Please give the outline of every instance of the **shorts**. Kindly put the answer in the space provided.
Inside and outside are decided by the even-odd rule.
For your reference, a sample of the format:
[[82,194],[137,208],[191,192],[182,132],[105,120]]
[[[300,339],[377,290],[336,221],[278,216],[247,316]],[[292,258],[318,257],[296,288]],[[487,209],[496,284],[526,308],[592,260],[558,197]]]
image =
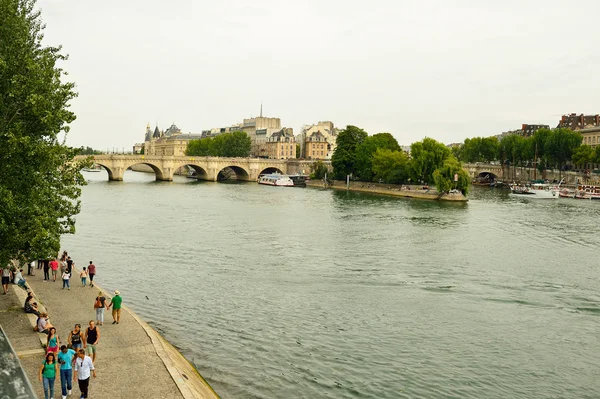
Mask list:
[[87,344],[86,349],[86,354],[91,355],[96,353],[96,345],[91,344]]
[[91,272],[89,275],[90,281],[93,281],[94,277],[95,274],[91,274]]
[[77,350],[77,349],[81,349],[82,347],[82,343],[80,342],[76,343],[72,343],[72,349]]
[[10,281],[10,278],[8,277],[4,277],[3,275],[1,282],[2,280],[2,285],[8,285]]
[[52,269],[52,275],[55,276],[57,275],[57,270]]
[[114,309],[113,307],[112,313],[112,317],[116,319],[118,315],[120,318],[121,312],[121,308],[117,309]]
[[52,353],[57,354],[58,352],[58,346],[54,347],[47,347],[47,353]]

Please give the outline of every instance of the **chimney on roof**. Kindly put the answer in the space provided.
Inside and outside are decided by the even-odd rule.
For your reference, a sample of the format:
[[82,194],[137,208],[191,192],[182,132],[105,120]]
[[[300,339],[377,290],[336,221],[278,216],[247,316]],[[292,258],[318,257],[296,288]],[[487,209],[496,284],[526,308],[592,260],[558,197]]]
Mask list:
[[580,120],[581,128],[584,128],[585,126],[585,117],[583,113],[580,116]]
[[527,124],[522,124],[522,130],[525,130],[527,126]]
[[595,115],[595,124],[596,126],[600,126],[600,115]]

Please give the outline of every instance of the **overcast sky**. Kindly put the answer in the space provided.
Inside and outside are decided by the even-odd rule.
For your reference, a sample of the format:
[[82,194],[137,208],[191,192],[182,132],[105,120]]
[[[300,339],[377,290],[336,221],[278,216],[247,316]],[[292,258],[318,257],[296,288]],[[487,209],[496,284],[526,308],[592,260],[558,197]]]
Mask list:
[[523,123],[556,125],[562,113],[600,113],[600,51],[597,18],[600,13],[600,1],[516,0],[359,0],[215,0],[107,0],[100,2],[77,0],[37,0],[47,26],[45,42],[50,45],[62,44],[70,58],[64,66],[77,86],[79,96],[72,104],[77,116],[68,139],[69,144],[104,149],[113,147],[130,149],[133,143],[143,141],[146,123],[164,128],[174,122],[185,132],[199,133],[204,129],[228,125],[259,114],[261,101],[265,116],[280,117],[283,125],[299,133],[301,125],[329,119],[341,127],[352,123],[371,133],[390,132],[404,145],[429,136],[445,143],[463,141],[466,137],[491,135],[519,127]]

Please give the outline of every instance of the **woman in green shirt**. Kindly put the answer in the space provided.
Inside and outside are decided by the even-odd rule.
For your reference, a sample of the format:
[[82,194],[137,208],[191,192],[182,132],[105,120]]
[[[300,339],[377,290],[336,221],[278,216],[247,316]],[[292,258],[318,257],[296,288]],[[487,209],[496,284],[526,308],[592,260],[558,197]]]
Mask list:
[[45,395],[45,399],[54,398],[54,385],[55,379],[59,369],[59,364],[56,360],[55,353],[48,353],[44,361],[39,370],[39,381],[43,381],[43,386]]

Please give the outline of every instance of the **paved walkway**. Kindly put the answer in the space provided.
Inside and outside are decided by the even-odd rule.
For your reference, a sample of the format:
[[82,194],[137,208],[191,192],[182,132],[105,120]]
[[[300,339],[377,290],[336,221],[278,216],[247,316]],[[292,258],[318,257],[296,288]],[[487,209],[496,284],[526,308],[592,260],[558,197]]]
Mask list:
[[[99,327],[101,335],[97,348],[96,366],[97,378],[92,380],[90,386],[90,398],[145,398],[188,399],[201,398],[212,399],[218,397],[181,354],[136,315],[124,306],[119,324],[114,324],[109,310],[105,310],[105,324]],[[77,322],[85,329],[90,320],[95,320],[94,301],[100,288],[82,287],[77,277],[71,278],[71,290],[63,290],[61,281],[42,282],[43,271],[37,270],[36,276],[26,276],[28,283],[35,293],[38,304],[42,304],[48,311],[51,323],[56,326],[61,342],[66,344],[69,332]],[[12,284],[10,294],[0,297],[0,321],[20,358],[21,362],[40,398],[44,397],[42,385],[37,379],[38,368],[43,360],[44,352],[40,351],[42,335],[34,332],[30,320],[22,310],[26,292]],[[56,381],[54,398],[60,398],[60,382]],[[74,386],[73,397],[79,397],[79,390]],[[109,302],[111,297],[104,292]],[[128,303],[125,296],[122,303]]]

